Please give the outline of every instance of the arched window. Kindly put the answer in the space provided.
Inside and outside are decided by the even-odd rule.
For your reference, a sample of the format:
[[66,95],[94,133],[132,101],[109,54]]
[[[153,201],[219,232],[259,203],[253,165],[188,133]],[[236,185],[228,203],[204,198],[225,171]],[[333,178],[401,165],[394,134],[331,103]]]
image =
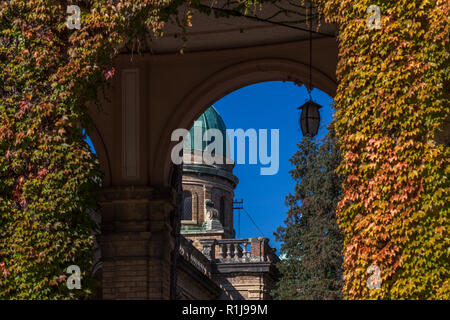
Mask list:
[[184,191],[183,194],[183,198],[181,212],[181,219],[184,220],[192,220],[192,195],[190,191]]
[[219,213],[220,217],[220,221],[223,227],[225,223],[225,197],[221,197],[220,201],[220,205],[219,209],[220,209]]

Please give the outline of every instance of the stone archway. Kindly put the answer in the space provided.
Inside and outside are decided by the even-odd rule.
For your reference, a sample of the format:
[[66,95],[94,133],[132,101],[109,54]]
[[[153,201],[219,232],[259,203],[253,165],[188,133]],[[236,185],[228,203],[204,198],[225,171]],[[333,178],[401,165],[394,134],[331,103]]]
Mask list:
[[[157,150],[157,154],[167,154],[166,158],[160,158],[160,162],[154,164],[159,168],[164,168],[164,174],[169,180],[170,168],[170,151],[174,143],[168,145],[172,131],[178,128],[189,128],[198,117],[211,105],[216,101],[228,94],[245,86],[266,81],[290,81],[300,85],[308,83],[309,67],[305,64],[294,60],[273,58],[271,59],[259,59],[246,61],[233,65],[229,66],[213,75],[204,81],[186,96],[177,108],[175,113],[171,116],[166,125],[167,130],[164,133]],[[312,86],[326,92],[329,96],[334,96],[337,88],[337,82],[331,77],[317,68],[312,68],[313,77]]]
[[[197,117],[211,104],[227,94],[242,87],[259,82],[279,80],[301,84],[307,82],[309,69],[307,52],[308,40],[302,40],[241,48],[200,51],[183,54],[174,53],[131,55],[122,53],[114,62],[116,73],[106,94],[108,98],[102,102],[102,111],[90,107],[89,112],[95,124],[95,133],[89,133],[97,150],[107,177],[104,181],[101,200],[102,228],[101,245],[103,265],[103,297],[107,299],[169,299],[174,297],[174,260],[177,250],[177,213],[179,192],[177,174],[170,160],[171,143],[170,136],[175,128],[189,128]],[[335,38],[319,38],[313,40],[314,56],[312,68],[313,72],[313,85],[333,97],[337,86],[335,75],[337,60],[337,44]]]
[[110,160],[103,138],[95,125],[94,125],[89,129],[87,130],[87,134],[91,140],[100,163],[100,168],[104,174],[102,183],[105,185],[111,185],[111,175]]

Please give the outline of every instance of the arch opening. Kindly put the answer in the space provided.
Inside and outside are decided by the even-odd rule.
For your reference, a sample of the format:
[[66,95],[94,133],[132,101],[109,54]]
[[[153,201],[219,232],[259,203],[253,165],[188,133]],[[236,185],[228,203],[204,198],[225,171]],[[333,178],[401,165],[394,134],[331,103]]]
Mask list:
[[[159,172],[158,168],[163,168],[161,180],[162,184],[167,185],[171,168],[170,152],[176,142],[166,143],[171,141],[171,135],[173,131],[178,128],[182,128],[189,129],[197,118],[205,112],[207,108],[219,100],[231,93],[248,86],[260,83],[274,81],[291,82],[299,86],[304,85],[309,82],[309,67],[305,64],[297,61],[285,59],[257,59],[240,63],[223,69],[204,81],[193,90],[179,103],[175,113],[170,117],[165,126],[166,130],[161,135],[157,149],[157,155],[164,155],[158,158],[154,163],[153,172]],[[337,82],[334,77],[329,75],[317,68],[312,67],[312,88],[318,89],[332,97],[334,97],[337,87]]]

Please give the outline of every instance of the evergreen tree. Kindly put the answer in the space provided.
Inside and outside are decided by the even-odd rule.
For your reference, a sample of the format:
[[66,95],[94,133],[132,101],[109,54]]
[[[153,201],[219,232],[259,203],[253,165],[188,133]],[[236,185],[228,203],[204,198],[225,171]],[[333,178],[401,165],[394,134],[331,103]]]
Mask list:
[[309,137],[304,137],[298,146],[300,148],[289,161],[296,167],[289,173],[296,182],[295,194],[289,194],[286,198],[286,203],[289,208],[284,227],[279,227],[275,234],[277,241],[283,241],[281,251],[283,258],[278,267],[281,277],[273,294],[276,299],[342,299],[342,273],[341,269],[343,237],[338,228],[335,212],[341,192],[340,188],[342,180],[335,172],[340,160],[339,151],[335,144],[336,139],[331,131],[320,145]]

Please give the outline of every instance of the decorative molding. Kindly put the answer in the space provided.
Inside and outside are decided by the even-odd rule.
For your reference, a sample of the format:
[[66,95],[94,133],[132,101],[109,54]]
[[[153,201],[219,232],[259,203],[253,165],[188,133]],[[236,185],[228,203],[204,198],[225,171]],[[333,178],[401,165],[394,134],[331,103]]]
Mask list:
[[139,73],[138,69],[126,69],[122,71],[122,177],[127,180],[137,180],[139,176],[139,121],[140,117],[139,112],[140,101],[139,97],[140,93],[139,86]]

